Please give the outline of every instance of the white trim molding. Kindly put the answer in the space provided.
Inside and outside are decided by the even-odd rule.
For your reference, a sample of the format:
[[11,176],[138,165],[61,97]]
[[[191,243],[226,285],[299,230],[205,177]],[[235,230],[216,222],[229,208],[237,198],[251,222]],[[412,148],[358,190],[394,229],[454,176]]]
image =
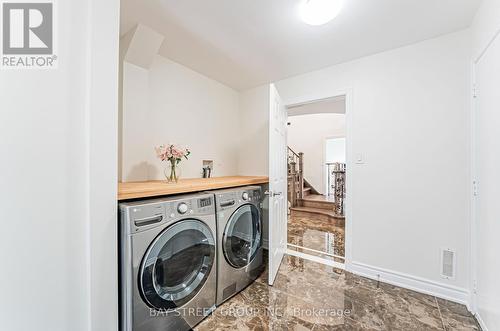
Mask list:
[[470,112],[470,149],[471,157],[470,190],[471,215],[470,218],[470,256],[471,264],[470,285],[471,289],[469,309],[474,315],[483,331],[488,331],[486,324],[479,312],[477,304],[477,297],[476,293],[477,287],[477,271],[478,273],[477,259],[480,253],[478,251],[478,221],[476,215],[476,190],[475,183],[477,175],[476,144],[476,134],[477,92],[477,85],[476,67],[480,62],[483,57],[498,38],[500,38],[500,29],[497,29],[489,41],[481,48],[479,53],[472,62],[472,67],[471,72],[472,80],[471,84],[472,94]]
[[286,252],[287,255],[294,256],[304,259],[312,261],[318,263],[334,267],[340,269],[345,270],[345,265],[341,263],[331,260],[307,254],[289,249],[287,249]]
[[467,289],[453,286],[406,274],[394,271],[376,267],[353,261],[348,265],[346,270],[355,274],[397,286],[425,294],[431,295],[454,302],[466,305],[470,311],[469,303],[470,294]]
[[479,312],[475,312],[474,315],[482,330],[483,331],[487,331],[489,330],[486,325],[484,321],[480,315]]

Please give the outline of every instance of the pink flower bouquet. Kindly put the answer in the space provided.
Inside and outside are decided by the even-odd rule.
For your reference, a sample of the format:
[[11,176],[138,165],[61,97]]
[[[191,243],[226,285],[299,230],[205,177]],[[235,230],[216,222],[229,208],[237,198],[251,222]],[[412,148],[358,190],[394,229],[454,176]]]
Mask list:
[[183,148],[176,146],[173,144],[169,144],[165,145],[161,145],[155,148],[156,153],[158,158],[162,161],[166,161],[170,162],[170,174],[166,174],[168,169],[165,169],[165,176],[169,182],[177,182],[180,176],[179,174],[178,165],[184,158],[188,160],[188,157],[191,153],[188,148]]

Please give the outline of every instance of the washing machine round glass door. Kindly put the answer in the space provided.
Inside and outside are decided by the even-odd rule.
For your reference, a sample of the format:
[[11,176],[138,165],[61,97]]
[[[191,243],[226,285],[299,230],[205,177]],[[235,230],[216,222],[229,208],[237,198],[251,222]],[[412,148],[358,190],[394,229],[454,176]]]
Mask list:
[[194,219],[186,219],[171,225],[158,235],[149,248],[143,259],[139,276],[139,286],[143,298],[152,308],[169,310],[181,307],[189,301],[201,290],[209,275],[215,261],[215,240],[209,227],[201,221]]
[[253,259],[257,253],[261,243],[261,224],[259,210],[252,204],[246,204],[239,207],[230,217],[226,225],[223,238],[223,250],[225,258],[230,265],[236,268],[241,268],[247,266]]

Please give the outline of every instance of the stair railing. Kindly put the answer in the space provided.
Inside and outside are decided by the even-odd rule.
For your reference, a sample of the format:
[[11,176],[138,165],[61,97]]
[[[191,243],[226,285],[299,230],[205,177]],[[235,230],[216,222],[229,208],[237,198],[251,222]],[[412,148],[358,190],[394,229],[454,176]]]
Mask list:
[[304,198],[304,154],[301,152],[299,152],[299,198],[302,199]]
[[345,197],[346,169],[346,163],[326,163],[328,171],[328,196],[333,195],[335,203],[335,214],[343,216],[344,214],[344,201]]
[[304,195],[304,173],[303,169],[304,163],[304,156],[302,152],[296,153],[292,148],[288,147],[287,159],[288,167],[288,181],[289,185],[288,192],[288,201],[290,201],[291,206],[294,207],[298,205],[297,199],[303,199]]

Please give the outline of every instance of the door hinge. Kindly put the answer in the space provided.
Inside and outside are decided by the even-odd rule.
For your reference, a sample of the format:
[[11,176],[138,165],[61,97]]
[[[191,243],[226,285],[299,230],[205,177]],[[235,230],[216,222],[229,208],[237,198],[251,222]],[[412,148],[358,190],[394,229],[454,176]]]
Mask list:
[[473,183],[473,195],[476,196],[478,195],[478,186],[477,181],[474,180]]
[[472,93],[473,98],[477,98],[478,94],[478,89],[476,84],[473,84]]

